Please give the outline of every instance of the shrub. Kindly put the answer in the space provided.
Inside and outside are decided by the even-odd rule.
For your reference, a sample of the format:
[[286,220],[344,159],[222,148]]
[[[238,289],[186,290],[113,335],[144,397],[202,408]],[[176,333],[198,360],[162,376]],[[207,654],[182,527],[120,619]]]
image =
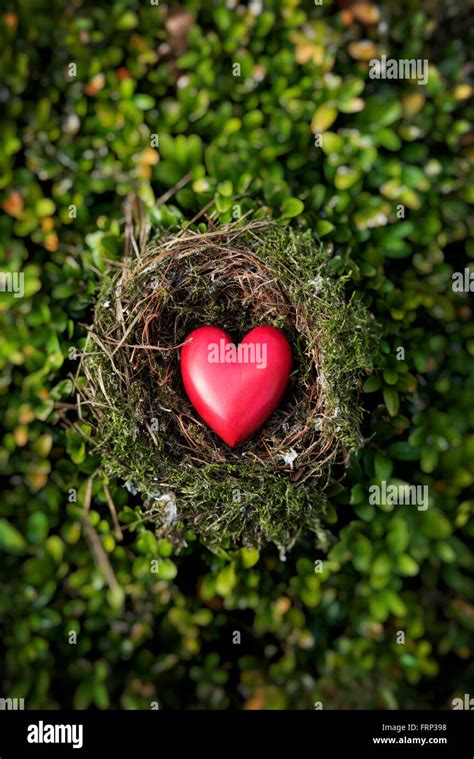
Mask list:
[[[452,292],[452,274],[471,266],[472,104],[468,52],[472,35],[462,3],[345,4],[267,1],[264,8],[192,0],[175,9],[128,0],[70,6],[55,0],[46,5],[21,0],[1,14],[2,123],[0,244],[4,271],[24,272],[24,298],[0,292],[2,328],[0,400],[4,425],[0,465],[8,483],[0,508],[0,605],[5,653],[0,664],[3,696],[24,697],[28,708],[54,706],[147,708],[156,700],[165,708],[312,708],[318,700],[326,707],[448,708],[454,696],[468,692],[472,679],[472,528],[473,328],[469,294]],[[123,201],[134,192],[147,209],[144,223],[173,234],[182,223],[228,224],[236,217],[273,218],[325,245],[334,277],[344,279],[347,299],[364,305],[382,328],[372,359],[375,372],[364,381],[364,448],[353,457],[344,478],[325,493],[337,521],[330,529],[337,538],[327,557],[303,534],[284,562],[274,548],[203,547],[191,530],[184,533],[187,546],[178,550],[142,521],[141,501],[107,473],[85,417],[74,431],[62,424],[77,399],[70,393],[102,276],[123,258]],[[368,57],[429,59],[429,79],[424,87],[411,80],[371,80]],[[370,503],[369,488],[382,482],[429,486],[429,509]]]

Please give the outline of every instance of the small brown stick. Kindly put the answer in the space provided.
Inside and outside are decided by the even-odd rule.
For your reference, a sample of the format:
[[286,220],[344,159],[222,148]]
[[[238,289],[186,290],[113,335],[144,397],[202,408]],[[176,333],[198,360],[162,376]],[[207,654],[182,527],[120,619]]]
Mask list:
[[174,187],[171,188],[156,200],[156,205],[161,205],[165,203],[187,184],[188,184],[192,177],[192,172],[189,172],[181,178]]
[[123,534],[119,522],[115,506],[108,487],[104,482],[103,487],[104,492],[114,525],[114,529],[115,535],[119,541],[123,539]]
[[97,566],[102,572],[111,590],[116,590],[121,588],[116,578],[109,560],[100,540],[91,523],[88,516],[84,515],[82,521],[84,530],[92,555]]
[[89,477],[87,481],[84,498],[83,509],[83,517],[87,517],[90,508],[92,497],[92,491],[93,481],[95,474],[94,476]]

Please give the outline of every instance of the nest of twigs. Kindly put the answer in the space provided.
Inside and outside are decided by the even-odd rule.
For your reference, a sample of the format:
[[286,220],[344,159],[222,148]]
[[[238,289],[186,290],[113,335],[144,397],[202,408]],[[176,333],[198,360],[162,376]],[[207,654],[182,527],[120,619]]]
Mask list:
[[[126,256],[119,267],[105,273],[80,370],[87,380],[80,383],[81,405],[87,404],[96,427],[95,440],[108,471],[123,478],[131,491],[144,494],[144,514],[156,523],[157,531],[179,540],[183,527],[195,531],[207,542],[258,545],[270,539],[286,550],[303,528],[312,530],[323,547],[327,537],[323,524],[329,507],[324,492],[334,465],[346,463],[350,453],[361,445],[359,429],[362,414],[356,395],[362,369],[370,368],[373,345],[373,320],[359,301],[345,296],[345,283],[331,274],[331,253],[315,243],[310,233],[295,234],[265,220],[194,231],[188,228],[169,236],[137,240],[128,228]],[[228,331],[238,343],[247,332],[258,325],[273,325],[284,330],[293,348],[294,366],[287,392],[279,407],[256,436],[234,450],[221,441],[196,414],[183,388],[179,366],[180,347],[191,330],[204,325],[216,325]]]

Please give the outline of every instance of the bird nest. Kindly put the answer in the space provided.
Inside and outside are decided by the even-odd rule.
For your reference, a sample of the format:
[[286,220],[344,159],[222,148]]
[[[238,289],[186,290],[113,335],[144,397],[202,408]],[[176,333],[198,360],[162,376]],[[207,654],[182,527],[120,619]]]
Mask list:
[[[373,321],[359,299],[346,297],[344,280],[331,275],[331,252],[315,242],[309,232],[297,234],[265,220],[179,232],[138,241],[129,228],[124,260],[103,275],[80,369],[80,412],[86,404],[96,443],[108,472],[125,480],[130,491],[143,494],[143,516],[155,523],[157,533],[181,541],[185,530],[191,530],[208,543],[256,546],[271,540],[284,552],[304,529],[313,532],[320,547],[326,548],[331,508],[325,493],[335,465],[345,464],[361,443],[359,427],[363,413],[356,397],[362,370],[370,368],[374,334]],[[188,333],[202,325],[216,325],[227,331],[238,343],[251,328],[269,324],[283,330],[292,346],[294,363],[289,385],[281,404],[257,434],[236,449],[225,445],[199,417],[184,391],[179,367],[180,349]]]

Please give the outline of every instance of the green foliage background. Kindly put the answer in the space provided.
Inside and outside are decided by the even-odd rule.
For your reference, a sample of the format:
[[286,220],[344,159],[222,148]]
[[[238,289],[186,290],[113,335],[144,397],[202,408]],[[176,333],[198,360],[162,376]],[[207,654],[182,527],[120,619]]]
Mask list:
[[[1,697],[25,697],[27,707],[150,708],[152,701],[167,709],[312,708],[317,701],[327,708],[451,708],[451,699],[472,689],[473,559],[470,551],[474,438],[474,331],[469,293],[453,293],[451,275],[472,263],[474,246],[466,241],[472,220],[472,88],[468,61],[469,27],[461,3],[409,1],[354,8],[351,4],[264,0],[245,7],[232,2],[190,0],[170,14],[168,5],[125,0],[104,3],[7,0],[1,14],[0,239],[3,271],[25,272],[25,298],[1,292],[0,398],[3,421],[0,462],[5,487],[0,505],[0,612],[4,650],[0,665]],[[188,535],[188,547],[177,553],[143,524],[129,526],[140,513],[138,500],[120,482],[108,481],[99,457],[62,423],[59,410],[72,401],[68,374],[76,369],[71,347],[81,351],[99,272],[123,250],[122,202],[133,191],[149,206],[152,223],[170,228],[202,210],[225,222],[237,212],[271,216],[312,231],[332,249],[334,272],[350,276],[350,286],[370,309],[384,330],[374,372],[364,384],[366,447],[331,494],[335,540],[326,558],[304,538],[283,563],[274,548],[259,552],[225,547],[213,554]],[[397,58],[427,58],[430,63],[428,83],[370,79],[367,60],[384,54]],[[369,504],[368,487],[383,480],[429,485],[430,508]],[[84,502],[92,495],[89,517],[110,563],[113,581],[93,562],[81,520]],[[120,513],[126,537],[118,543],[106,501],[109,493]],[[405,645],[397,645],[397,631],[405,631]],[[150,572],[150,561],[159,558],[157,573]],[[156,202],[179,182],[180,190]]]

